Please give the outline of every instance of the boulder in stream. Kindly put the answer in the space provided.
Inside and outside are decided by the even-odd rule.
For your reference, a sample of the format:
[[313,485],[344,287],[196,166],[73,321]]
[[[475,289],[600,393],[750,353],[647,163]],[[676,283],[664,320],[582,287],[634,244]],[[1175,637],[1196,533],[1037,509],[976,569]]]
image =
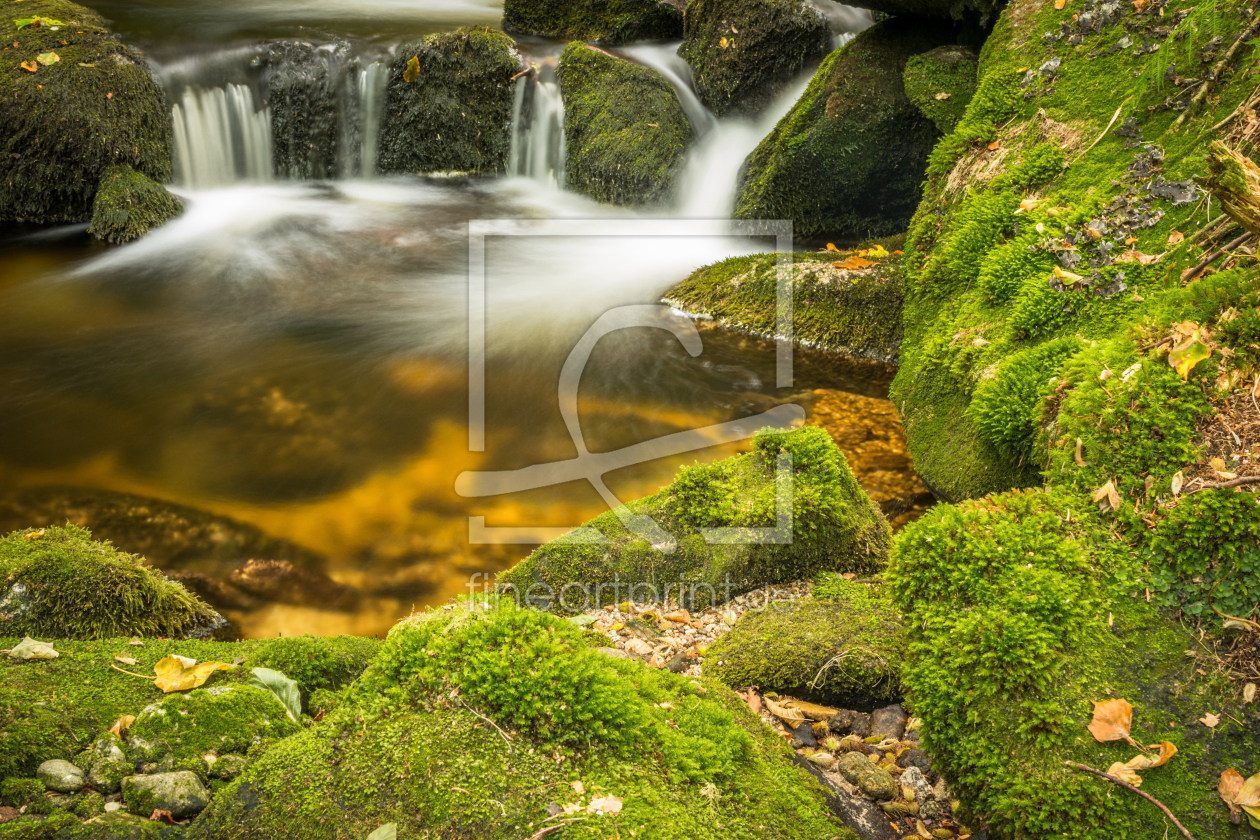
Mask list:
[[691,0],[685,18],[685,38],[678,52],[691,66],[697,95],[718,116],[736,115],[755,116],[780,95],[803,71],[818,64],[832,49],[832,36],[825,18],[812,4],[798,0]]
[[792,219],[796,235],[860,238],[904,231],[918,203],[928,157],[939,136],[935,126],[906,96],[902,79],[907,58],[939,46],[941,37],[949,37],[949,29],[931,21],[891,19],[869,28],[827,58],[796,105],[750,155],[741,172],[734,216],[743,219]]
[[[89,219],[100,181],[115,167],[126,166],[157,184],[168,180],[171,173],[171,119],[164,95],[141,54],[119,42],[98,13],[65,0],[29,0],[13,8],[5,23],[5,54],[0,59],[0,116],[0,219],[41,223],[79,222]],[[17,28],[18,21],[35,21]]]
[[381,173],[412,173],[460,172],[483,174],[501,173],[506,170],[510,141],[514,77],[522,70],[512,38],[485,27],[466,27],[450,33],[437,34],[401,45],[389,69],[377,167]]
[[183,213],[183,205],[166,188],[127,165],[110,167],[101,180],[94,201],[91,221],[88,232],[100,239],[119,244],[135,239]]
[[575,41],[565,48],[557,68],[565,110],[566,168],[567,187],[597,200],[618,205],[660,204],[670,198],[692,137],[692,128],[673,88],[661,74]]
[[345,42],[318,45],[303,41],[285,40],[268,44],[265,56],[267,97],[270,112],[274,166],[276,176],[297,179],[326,179],[338,176],[338,163],[345,147],[357,146],[357,136],[348,135],[340,117],[343,112],[354,112],[356,108],[343,108],[341,99],[358,94],[357,88],[345,84],[345,71],[350,63],[350,45]]
[[644,40],[675,39],[682,36],[685,0],[504,0],[503,28],[510,33],[562,39],[576,39],[609,45],[615,45]]

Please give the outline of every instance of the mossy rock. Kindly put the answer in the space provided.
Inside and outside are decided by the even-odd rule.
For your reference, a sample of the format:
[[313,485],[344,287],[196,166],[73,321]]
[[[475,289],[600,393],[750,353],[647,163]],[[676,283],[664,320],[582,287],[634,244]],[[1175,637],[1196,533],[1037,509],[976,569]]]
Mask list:
[[[838,269],[832,264],[845,258],[841,255],[798,252],[792,255],[793,340],[796,344],[880,362],[895,363],[899,357],[903,328],[901,314],[903,287],[898,255],[874,260],[871,267],[859,270]],[[681,310],[716,320],[725,327],[767,337],[776,336],[777,254],[763,254],[732,258],[699,269],[664,294],[664,302]]]
[[[381,173],[410,173],[457,172],[492,174],[505,172],[509,150],[513,93],[512,79],[522,67],[515,53],[515,42],[504,34],[485,27],[466,27],[451,33],[438,34],[400,45],[389,68],[377,166]],[[403,77],[414,58],[418,66],[414,80],[409,82]]]
[[128,166],[111,167],[102,178],[93,204],[92,217],[88,232],[100,239],[119,244],[134,240],[182,213],[183,205],[166,188]]
[[971,21],[980,26],[988,24],[1000,13],[1004,5],[1003,0],[862,0],[862,8],[870,9],[878,22],[881,16],[918,16],[930,18],[947,18],[955,21],[964,20]]
[[191,838],[285,838],[297,824],[311,840],[365,836],[384,822],[397,822],[399,835],[516,839],[538,830],[556,806],[614,797],[623,805],[617,818],[595,815],[567,824],[566,833],[575,838],[605,837],[612,826],[638,838],[852,838],[829,813],[820,787],[790,760],[790,750],[733,692],[710,680],[692,680],[599,653],[588,645],[582,630],[563,619],[505,604],[467,603],[410,618],[392,629],[379,658],[351,691],[347,704],[307,731],[274,746],[217,797],[190,829]]
[[45,818],[20,817],[16,820],[0,824],[0,840],[170,840],[181,835],[178,829],[147,818],[121,812],[103,814],[89,823],[80,821],[78,817],[65,811],[59,811]]
[[350,65],[353,57],[350,45],[343,41],[317,45],[306,41],[285,40],[268,43],[265,55],[265,82],[271,122],[273,165],[277,177],[307,180],[338,177],[338,164],[347,145],[352,148],[362,139],[340,126],[341,100],[346,97],[344,72],[337,71]]
[[[1214,791],[1221,772],[1231,766],[1254,772],[1260,712],[1239,702],[1225,677],[1200,674],[1186,651],[1195,647],[1195,637],[1156,612],[1143,595],[1142,571],[1129,548],[1108,533],[1108,524],[1085,496],[1060,489],[1011,492],[935,509],[900,533],[887,574],[911,631],[910,654],[902,674],[915,714],[924,718],[923,744],[964,804],[963,822],[982,821],[997,837],[1163,838],[1167,825],[1155,805],[1065,765],[1070,760],[1101,769],[1133,757],[1135,749],[1120,741],[1099,744],[1086,729],[1097,701],[1124,697],[1135,708],[1133,735],[1143,745],[1169,740],[1179,751],[1165,766],[1141,771],[1142,789],[1166,804],[1196,837],[1230,837],[1229,815]],[[1197,718],[1223,709],[1238,720],[1208,729]]]
[[796,0],[692,0],[687,7],[685,18],[685,37],[678,54],[691,66],[696,94],[717,116],[736,115],[755,116],[786,90],[802,72],[817,65],[832,49],[832,36],[825,19],[813,5]]
[[516,34],[586,41],[608,45],[619,45],[643,40],[676,39],[683,34],[683,10],[687,4],[682,0],[504,0],[503,30]]
[[906,652],[907,631],[889,597],[878,587],[846,581],[834,574],[815,590],[815,596],[788,602],[774,602],[760,609],[743,614],[730,631],[706,652],[706,672],[725,684],[735,687],[758,686],[763,690],[816,699],[849,708],[870,710],[901,698],[900,666]]
[[[6,127],[0,142],[0,219],[44,223],[77,222],[90,217],[99,182],[115,167],[126,166],[157,183],[168,181],[171,173],[171,121],[164,95],[141,55],[118,41],[99,14],[65,0],[28,0],[0,22],[6,55],[0,58],[0,123]],[[28,26],[18,31],[15,21],[33,16],[62,22],[63,26]],[[47,66],[35,62],[36,56],[55,52],[60,60]],[[34,62],[34,73],[19,67],[24,62]]]
[[956,127],[975,92],[977,83],[978,55],[973,48],[957,45],[946,45],[912,57],[907,61],[903,77],[906,95],[915,106],[934,123],[941,134],[949,134]]
[[[674,597],[698,608],[764,585],[810,577],[825,571],[868,573],[883,567],[890,542],[890,528],[878,508],[862,491],[828,433],[817,426],[786,433],[763,432],[754,439],[754,452],[715,463],[684,467],[672,483],[655,494],[625,506],[630,514],[650,516],[676,544],[672,553],[656,547],[644,537],[628,531],[613,510],[599,516],[582,527],[601,533],[608,543],[552,541],[496,578],[501,589],[512,587],[520,598],[545,608],[614,603],[630,597],[641,602]],[[776,462],[782,452],[792,455],[792,538],[790,544],[709,544],[701,533],[702,528],[773,528],[776,524]]]
[[[304,693],[340,689],[360,674],[382,644],[376,639],[353,637],[333,637],[225,642],[146,639],[142,646],[129,645],[127,637],[93,641],[55,641],[59,657],[53,661],[24,663],[0,657],[0,780],[33,775],[40,763],[51,758],[72,759],[98,739],[124,714],[137,715],[149,705],[163,700],[163,695],[151,682],[121,673],[115,666],[140,674],[153,674],[153,666],[165,656],[176,654],[201,661],[242,662],[235,670],[216,672],[206,687],[237,686],[247,681],[252,667],[267,667],[282,671],[297,681]],[[136,665],[119,665],[115,654],[137,659]],[[10,648],[18,638],[0,638],[0,647]]]
[[570,43],[559,58],[558,74],[565,111],[566,187],[602,202],[620,205],[660,204],[670,199],[692,138],[692,128],[671,85],[657,72],[577,42]]
[[93,540],[89,532],[75,525],[14,532],[0,539],[0,582],[6,593],[0,597],[0,633],[60,639],[99,639],[125,635],[184,637],[206,633],[225,621],[200,599],[143,564],[143,558],[121,552],[108,543]]
[[799,101],[750,155],[741,172],[735,208],[736,219],[792,219],[795,235],[847,237],[854,240],[903,231],[918,205],[928,155],[938,137],[935,127],[907,98],[901,78],[908,58],[936,47],[949,28],[914,20],[891,19],[873,26],[827,57]]
[[217,685],[216,686],[171,694],[141,710],[128,733],[128,742],[133,754],[143,757],[145,761],[156,761],[168,755],[176,760],[195,759],[209,752],[244,755],[256,744],[287,737],[300,730],[299,724],[290,719],[283,704],[271,692],[249,685]]

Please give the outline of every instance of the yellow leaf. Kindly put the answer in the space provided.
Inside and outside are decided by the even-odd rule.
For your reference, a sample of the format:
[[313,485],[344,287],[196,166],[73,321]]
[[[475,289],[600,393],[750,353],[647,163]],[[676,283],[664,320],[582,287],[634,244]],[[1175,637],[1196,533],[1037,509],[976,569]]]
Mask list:
[[36,56],[36,62],[45,66],[49,66],[60,61],[60,56],[55,52],[47,52]]
[[195,660],[171,654],[155,664],[154,671],[157,676],[155,685],[165,693],[189,690],[199,687],[204,684],[214,671],[231,669],[235,667],[227,663],[211,661],[199,663]]
[[1144,770],[1162,766],[1178,752],[1176,746],[1169,742],[1165,741],[1155,745],[1149,745],[1149,749],[1159,749],[1159,756],[1139,755],[1127,761],[1126,766],[1138,770]]
[[33,73],[37,71],[38,65],[33,61],[25,61],[20,64],[21,68],[29,72]]
[[833,262],[832,266],[839,269],[848,270],[861,270],[876,265],[873,261],[857,256],[853,256],[841,261]]
[[1177,372],[1183,380],[1187,379],[1190,371],[1200,362],[1210,358],[1212,350],[1202,339],[1201,330],[1196,330],[1191,335],[1173,348],[1169,354],[1169,363]]
[[767,710],[773,715],[794,728],[805,720],[805,715],[801,710],[786,707],[767,698],[763,698],[763,702]]
[[110,732],[117,735],[121,738],[137,718],[133,715],[122,715],[111,728]]
[[880,245],[876,244],[864,252],[865,257],[866,256],[877,258],[881,258],[890,256],[889,252]]
[[1124,763],[1120,762],[1115,762],[1107,769],[1107,774],[1126,782],[1138,788],[1142,783],[1142,779],[1135,771],[1135,770]]
[[1040,200],[1031,198],[1026,198],[1020,201],[1018,209],[1013,213],[1017,215],[1023,212],[1030,211],[1036,208],[1041,202]]
[[1057,266],[1052,269],[1055,277],[1062,281],[1066,281],[1070,283],[1083,282],[1085,278],[1081,275],[1066,271]]
[[1062,10],[1066,4],[1066,0],[1055,0],[1054,5],[1055,10]]
[[839,249],[832,243],[828,243],[826,247],[827,251],[839,253]]
[[719,44],[721,48],[726,49],[730,43],[727,38],[724,37],[720,39]]
[[418,78],[420,70],[418,56],[413,56],[407,63],[402,76],[404,82],[409,83],[413,82]]
[[1103,743],[1118,740],[1124,740],[1137,747],[1130,735],[1132,716],[1132,706],[1126,699],[1120,698],[1094,703],[1094,717],[1087,727],[1096,740]]

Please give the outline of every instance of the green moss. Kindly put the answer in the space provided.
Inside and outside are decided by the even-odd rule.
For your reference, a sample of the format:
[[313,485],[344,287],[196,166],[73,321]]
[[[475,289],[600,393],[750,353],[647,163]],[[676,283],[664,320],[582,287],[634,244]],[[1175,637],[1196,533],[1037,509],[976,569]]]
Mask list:
[[124,243],[135,239],[181,214],[183,209],[182,204],[163,187],[128,166],[111,167],[102,177],[93,205],[92,219],[88,232],[100,239],[116,243]]
[[21,808],[43,798],[46,792],[43,783],[37,779],[11,777],[0,782],[0,802],[11,807]]
[[844,580],[832,574],[823,585],[815,587],[815,597],[783,604],[776,602],[742,615],[729,633],[719,639],[706,654],[706,672],[731,687],[754,686],[796,696],[812,696],[850,708],[882,705],[901,699],[900,665],[905,654],[906,630],[889,598],[877,588]]
[[130,635],[155,636],[183,636],[215,627],[223,620],[201,600],[144,565],[142,559],[119,551],[108,543],[93,541],[88,530],[71,525],[35,530],[19,531],[0,539],[0,582],[8,593],[0,604],[0,628],[4,633],[40,637],[92,639]]
[[803,70],[821,61],[831,50],[832,37],[825,20],[813,7],[793,0],[738,0],[732,3],[713,0],[692,0],[687,7],[685,19],[685,37],[678,54],[691,65],[697,96],[718,115],[756,115],[789,87]]
[[904,229],[918,201],[927,156],[938,135],[933,124],[907,99],[901,77],[908,57],[934,48],[951,34],[948,27],[894,18],[875,25],[827,57],[799,101],[749,157],[741,174],[734,216],[741,219],[792,219],[797,236],[832,235],[856,239],[889,234]]
[[[882,567],[890,537],[889,525],[857,484],[842,455],[823,429],[808,427],[792,433],[760,433],[754,441],[754,452],[715,463],[683,467],[675,481],[654,495],[627,505],[630,514],[649,515],[676,541],[672,553],[652,547],[645,538],[630,533],[611,510],[583,526],[603,534],[609,544],[552,541],[497,578],[501,587],[512,586],[520,597],[545,608],[571,609],[584,603],[607,604],[630,598],[643,601],[672,597],[699,607],[769,583],[789,581],[827,571],[869,572]],[[792,540],[790,544],[708,544],[699,531],[703,528],[770,528],[776,526],[776,462],[780,453],[792,455]]]
[[[147,639],[142,647],[129,645],[124,637],[93,642],[57,641],[58,659],[46,662],[22,663],[0,658],[0,780],[33,775],[40,762],[54,757],[69,760],[91,745],[123,714],[138,715],[144,708],[164,698],[151,682],[122,673],[113,666],[139,674],[153,674],[153,666],[166,655],[177,654],[202,661],[243,662],[236,670],[215,673],[206,687],[238,685],[248,679],[250,668],[261,665],[274,667],[294,653],[290,640],[260,640],[235,643]],[[366,665],[366,649],[378,647],[380,642],[352,637],[321,638],[309,664],[329,663],[330,671],[313,670],[300,676],[311,684],[335,684],[353,675],[349,663],[358,661]],[[117,654],[137,659],[136,665],[120,665],[113,656]],[[20,639],[0,637],[0,647],[9,648]],[[271,645],[280,645],[279,654],[271,654]]]
[[903,79],[907,97],[937,128],[943,134],[951,133],[962,118],[965,110],[976,90],[977,80],[978,56],[972,49],[956,45],[946,45],[907,59]]
[[[507,168],[513,89],[511,79],[522,69],[515,55],[515,42],[504,34],[484,27],[466,27],[450,33],[437,34],[401,45],[389,70],[377,168],[383,173],[425,173],[454,171],[483,174],[501,173]],[[414,81],[406,82],[403,75],[412,58],[418,60],[419,71]]]
[[251,658],[249,667],[263,667],[278,671],[299,684],[304,710],[308,710],[312,697],[315,693],[339,690],[357,678],[376,655],[381,643],[378,639],[352,636],[341,637],[333,644],[326,638],[306,636],[272,639]]
[[623,44],[641,40],[678,39],[683,33],[683,4],[662,0],[605,0],[596,4],[585,0],[505,0],[503,26],[508,32],[552,38],[575,39],[609,45]]
[[607,204],[630,205],[661,203],[670,199],[692,138],[691,127],[672,87],[660,74],[576,42],[570,43],[561,55],[558,72],[565,110],[566,186]]
[[828,813],[819,788],[808,775],[791,764],[785,744],[757,720],[739,697],[710,680],[692,680],[594,652],[573,624],[544,614],[478,601],[418,616],[394,627],[379,658],[351,692],[353,699],[317,727],[277,745],[219,795],[193,827],[194,837],[279,839],[301,824],[309,838],[360,837],[384,822],[397,821],[400,835],[515,839],[538,830],[548,816],[548,804],[586,803],[609,794],[624,803],[618,818],[592,816],[568,824],[565,834],[577,838],[605,837],[610,829],[636,838],[851,837]]
[[[896,362],[902,338],[901,309],[903,293],[899,256],[880,259],[873,268],[861,271],[842,271],[831,266],[842,255],[799,252],[792,255],[793,340],[799,344],[882,362]],[[695,271],[685,280],[665,293],[664,300],[674,307],[713,318],[727,327],[764,336],[776,336],[777,274],[775,253],[731,258]]]
[[149,762],[170,754],[175,760],[196,759],[207,752],[245,754],[256,741],[284,738],[298,731],[300,726],[289,718],[282,703],[270,692],[247,685],[223,685],[189,691],[173,693],[142,709],[127,735],[132,750]]
[[[161,89],[140,55],[117,41],[99,14],[65,0],[30,0],[0,20],[0,32],[8,54],[0,58],[0,123],[6,127],[0,142],[0,219],[45,223],[78,221],[88,219],[98,184],[112,166],[126,166],[159,183],[170,178],[171,119]],[[67,25],[57,29],[46,26],[17,29],[14,20],[35,15],[62,21]],[[46,52],[57,52],[61,61],[31,73],[18,66]]]

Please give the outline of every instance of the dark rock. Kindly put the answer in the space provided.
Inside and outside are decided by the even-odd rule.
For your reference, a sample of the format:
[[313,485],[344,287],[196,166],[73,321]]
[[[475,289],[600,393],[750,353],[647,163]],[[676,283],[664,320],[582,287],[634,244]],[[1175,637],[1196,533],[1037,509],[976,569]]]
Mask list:
[[864,840],[898,840],[902,836],[893,830],[888,819],[880,808],[873,802],[860,796],[852,794],[832,780],[806,759],[796,753],[791,756],[795,763],[807,769],[822,784],[827,804],[834,815],[838,818],[851,830]]
[[607,0],[597,3],[586,0],[504,0],[503,29],[511,33],[565,39],[575,39],[609,45],[614,45],[643,40],[676,39],[682,36],[684,0]]
[[841,709],[829,719],[828,726],[832,734],[838,735],[849,734],[851,726],[857,716],[862,713],[845,709]]
[[812,730],[812,724],[808,721],[803,721],[796,727],[792,731],[793,738],[799,739],[803,746],[810,747],[817,747],[817,741]]
[[[350,65],[350,46],[344,42],[326,45],[317,45],[302,41],[285,40],[268,44],[266,58],[267,69],[265,76],[271,120],[274,166],[277,177],[310,180],[336,177],[343,148],[355,145],[356,137],[341,124],[341,113],[357,113],[357,86],[347,84],[346,71]],[[342,102],[353,97],[355,102]]]
[[854,716],[849,725],[849,732],[854,735],[863,738],[869,737],[872,733],[871,726],[871,716],[865,713],[857,712]]
[[323,609],[342,610],[354,608],[357,600],[357,592],[349,587],[335,581],[323,573],[305,570],[285,560],[251,560],[231,572],[229,582],[239,590],[271,602],[304,605],[317,605]]
[[909,719],[907,715],[899,704],[894,704],[877,710],[871,713],[871,727],[870,734],[886,739],[900,740],[904,734],[906,725]]
[[957,19],[968,17],[985,24],[994,18],[1005,4],[999,0],[857,0],[858,7],[893,16],[918,16]]
[[184,209],[182,203],[161,185],[127,165],[111,167],[102,177],[93,205],[92,218],[87,232],[100,239],[115,243],[125,243],[138,238],[149,231],[180,215]]
[[681,673],[687,669],[694,659],[685,651],[677,653],[667,664],[667,669],[671,672],[676,674]]
[[897,760],[898,766],[904,768],[915,767],[925,774],[931,771],[931,760],[927,752],[920,748],[915,747],[905,751]]
[[832,37],[826,20],[813,6],[801,0],[692,0],[687,7],[685,18],[685,37],[678,54],[691,66],[697,96],[719,116],[737,114],[751,116],[758,114],[776,98],[806,69],[815,66],[831,51]]

